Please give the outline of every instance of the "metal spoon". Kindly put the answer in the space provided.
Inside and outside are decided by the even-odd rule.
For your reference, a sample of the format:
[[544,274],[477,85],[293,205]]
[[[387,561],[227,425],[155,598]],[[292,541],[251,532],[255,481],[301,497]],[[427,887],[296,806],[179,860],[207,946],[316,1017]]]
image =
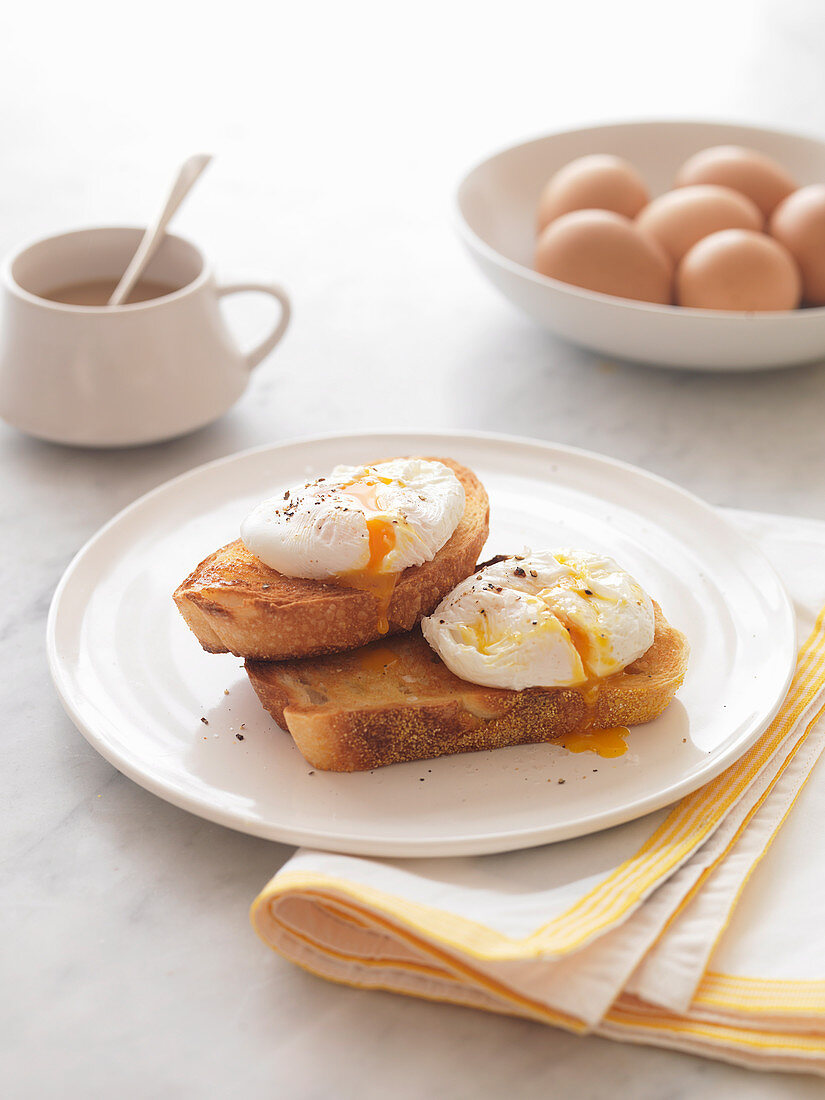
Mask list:
[[122,304],[128,297],[164,237],[166,227],[196,181],[212,159],[211,154],[197,154],[187,159],[181,167],[169,192],[165,203],[154,223],[147,228],[132,259],[107,303],[108,307]]

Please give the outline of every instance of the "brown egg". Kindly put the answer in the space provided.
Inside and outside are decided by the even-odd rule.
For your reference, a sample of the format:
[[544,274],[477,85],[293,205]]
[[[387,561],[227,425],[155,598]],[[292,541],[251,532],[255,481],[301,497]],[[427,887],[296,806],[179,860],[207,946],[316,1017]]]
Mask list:
[[749,230],[729,229],[709,235],[693,246],[683,258],[676,271],[676,302],[681,306],[696,308],[741,311],[776,311],[793,309],[800,303],[801,277],[795,261],[785,247],[765,234]]
[[656,198],[643,209],[636,219],[636,224],[639,229],[657,240],[674,262],[678,262],[696,242],[714,232],[731,228],[762,230],[764,220],[758,207],[742,194],[729,188],[713,185],[693,185],[671,191]]
[[806,304],[818,306],[825,305],[825,184],[814,184],[799,189],[785,199],[774,211],[769,224],[769,232],[791,252],[801,269],[803,288],[803,298]]
[[788,172],[771,158],[757,151],[739,146],[728,145],[708,148],[689,158],[678,171],[675,181],[677,187],[699,184],[714,184],[728,187],[740,192],[752,200],[767,218],[779,203],[798,186]]
[[664,304],[671,302],[672,265],[659,245],[639,231],[631,220],[616,213],[602,210],[581,210],[562,215],[545,228],[538,239],[535,260],[536,270],[545,275],[586,289],[620,297]]
[[545,186],[540,197],[537,222],[539,232],[558,216],[580,209],[605,209],[633,218],[649,200],[649,193],[642,179],[630,163],[618,157],[610,155],[589,155],[574,160],[555,173]]

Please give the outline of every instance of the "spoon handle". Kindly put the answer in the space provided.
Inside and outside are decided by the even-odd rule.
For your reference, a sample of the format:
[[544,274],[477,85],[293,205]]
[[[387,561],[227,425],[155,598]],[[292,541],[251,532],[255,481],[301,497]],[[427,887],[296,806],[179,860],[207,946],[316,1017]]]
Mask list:
[[197,154],[187,159],[181,167],[164,205],[154,223],[147,228],[133,257],[108,302],[109,306],[121,305],[128,297],[163,238],[165,229],[174,214],[196,181],[212,159],[211,154]]

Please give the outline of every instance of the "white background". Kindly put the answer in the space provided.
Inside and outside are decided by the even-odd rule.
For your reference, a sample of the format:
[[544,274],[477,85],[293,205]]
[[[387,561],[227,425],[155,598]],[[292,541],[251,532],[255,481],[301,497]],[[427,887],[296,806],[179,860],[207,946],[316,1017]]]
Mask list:
[[[825,401],[825,365],[749,376],[678,374],[609,363],[561,344],[513,312],[474,272],[452,233],[451,191],[466,167],[497,147],[552,129],[611,119],[674,116],[743,121],[825,135],[825,7],[817,2],[614,3],[156,3],[29,2],[3,11],[0,32],[0,247],[83,223],[139,224],[149,216],[179,159],[201,149],[217,154],[175,227],[201,244],[226,281],[255,276],[282,280],[294,298],[294,326],[230,415],[186,441],[120,453],[70,451],[32,441],[0,425],[0,505],[4,596],[0,610],[3,802],[6,820],[4,997],[0,1015],[0,1048],[14,1096],[236,1096],[255,1090],[275,1096],[636,1096],[817,1096],[813,1080],[761,1076],[684,1056],[573,1037],[537,1025],[327,985],[270,956],[247,929],[246,906],[290,851],[190,818],[127,782],[94,754],[62,715],[48,681],[41,639],[50,593],[72,554],[99,525],[141,492],[198,463],[250,445],[323,431],[402,427],[491,429],[572,443],[636,462],[721,504],[825,517],[822,411]],[[249,344],[270,322],[266,303],[249,300],[231,314]]]

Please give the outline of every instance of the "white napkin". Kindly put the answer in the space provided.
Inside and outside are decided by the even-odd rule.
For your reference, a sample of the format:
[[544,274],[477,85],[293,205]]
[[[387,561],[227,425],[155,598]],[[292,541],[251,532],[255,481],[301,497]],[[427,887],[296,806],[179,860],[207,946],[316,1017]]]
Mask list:
[[[825,804],[825,767],[814,768],[825,743],[825,623],[815,615],[825,603],[825,523],[731,512],[731,517],[762,545],[784,579],[794,601],[803,646],[795,680],[776,719],[752,749],[727,772],[671,808],[596,835],[531,850],[487,857],[392,861],[301,850],[274,876],[253,905],[252,920],[262,939],[293,961],[331,979],[534,1017],[577,1031],[593,1030],[612,1037],[679,1047],[756,1065],[825,1070],[825,937],[820,928],[825,886],[825,859],[810,858]],[[785,822],[780,839],[797,838],[779,865],[769,856],[755,869]]]

